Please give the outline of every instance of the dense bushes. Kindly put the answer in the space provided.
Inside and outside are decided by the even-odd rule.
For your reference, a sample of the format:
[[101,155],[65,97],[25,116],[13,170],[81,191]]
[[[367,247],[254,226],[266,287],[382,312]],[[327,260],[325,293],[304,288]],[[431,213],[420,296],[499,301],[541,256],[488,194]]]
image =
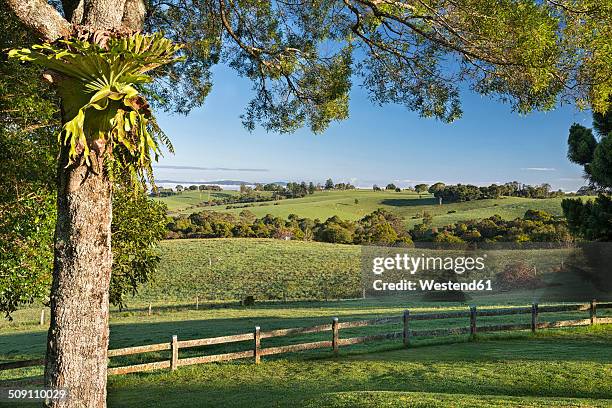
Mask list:
[[436,198],[441,198],[445,202],[460,202],[477,200],[482,199],[495,199],[504,196],[511,196],[529,198],[550,198],[564,195],[563,191],[550,191],[550,187],[547,183],[539,186],[533,186],[517,183],[519,182],[512,182],[501,185],[493,184],[489,186],[480,186],[459,184],[446,186],[442,183],[437,183],[428,190],[433,193]]
[[525,262],[517,262],[506,265],[503,270],[496,275],[496,281],[499,288],[503,290],[524,289],[535,289],[544,286],[544,283],[541,278],[537,276],[537,272],[535,267]]
[[167,238],[231,238],[229,237],[291,239],[346,244],[373,244],[403,246],[412,246],[414,241],[456,244],[486,242],[571,242],[572,238],[564,220],[555,217],[543,211],[535,210],[528,210],[523,217],[508,221],[495,216],[480,220],[471,220],[436,228],[431,226],[431,217],[425,218],[425,222],[417,225],[409,231],[403,219],[383,209],[379,209],[357,221],[343,220],[336,216],[331,217],[324,221],[301,218],[294,214],[285,219],[269,215],[258,219],[250,210],[243,210],[239,215],[207,211],[174,217],[169,220]]
[[566,199],[562,201],[562,206],[565,217],[567,218],[570,230],[575,234],[587,240],[600,241],[604,241],[608,242],[612,240],[612,221],[612,199],[607,195],[601,194],[594,200],[583,201],[579,199]]
[[257,218],[252,212],[243,209],[238,216],[233,214],[205,211],[187,216],[180,216],[172,218],[168,225],[168,238],[210,238],[247,237],[310,240],[324,242],[348,244],[363,244],[376,243],[388,245],[411,245],[412,241],[402,219],[387,211],[379,209],[357,221],[342,220],[336,216],[329,218],[323,222],[317,219],[301,218],[293,214],[289,216],[287,220],[269,214],[261,218]]
[[523,218],[519,218],[512,220],[504,220],[496,215],[485,219],[460,222],[443,227],[436,232],[431,232],[427,238],[427,231],[423,231],[422,224],[417,225],[411,232],[416,241],[418,235],[422,241],[429,240],[436,242],[454,243],[497,242],[569,242],[573,241],[565,220],[557,218],[544,211],[538,210],[527,210]]

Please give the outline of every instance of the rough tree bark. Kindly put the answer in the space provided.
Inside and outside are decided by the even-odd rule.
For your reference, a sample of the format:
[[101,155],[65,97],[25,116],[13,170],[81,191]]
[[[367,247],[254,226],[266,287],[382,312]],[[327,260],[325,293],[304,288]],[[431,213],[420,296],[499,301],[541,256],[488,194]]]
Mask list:
[[[106,391],[109,301],[109,290],[112,262],[111,242],[112,186],[101,165],[104,148],[97,144],[98,149],[91,149],[93,167],[78,163],[68,166],[67,150],[63,148],[58,165],[57,187],[58,191],[57,202],[58,216],[55,237],[53,281],[51,295],[51,315],[45,371],[45,384],[50,387],[68,389],[70,396],[67,400],[49,402],[49,406],[56,408],[102,408],[106,406]],[[133,30],[141,30],[144,19],[145,9],[143,0],[65,0],[63,7],[66,13],[65,18],[43,0],[7,0],[9,6],[21,21],[46,41],[53,41],[72,32],[73,24],[78,24],[92,30],[106,30],[124,27]],[[68,106],[62,101],[63,121],[70,120],[79,107]]]
[[85,165],[73,165],[66,168],[67,152],[64,148],[58,168],[58,215],[55,240],[55,256],[51,300],[51,318],[48,339],[45,373],[45,384],[49,387],[67,389],[70,395],[66,400],[51,402],[50,407],[105,407],[106,396],[109,296],[108,292],[112,265],[111,240],[111,184],[102,171],[94,172]]

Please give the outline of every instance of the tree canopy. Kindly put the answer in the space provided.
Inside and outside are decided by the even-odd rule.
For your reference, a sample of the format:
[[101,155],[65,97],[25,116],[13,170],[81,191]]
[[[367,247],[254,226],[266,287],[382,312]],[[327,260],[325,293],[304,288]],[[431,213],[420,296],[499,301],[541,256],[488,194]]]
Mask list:
[[[476,92],[497,97],[520,112],[552,109],[559,101],[575,103],[603,114],[609,109],[612,84],[609,69],[612,64],[612,4],[607,0],[559,0],[555,1],[507,0],[492,2],[486,0],[448,1],[351,0],[292,2],[213,0],[152,0],[145,5],[144,24],[146,32],[163,32],[169,39],[184,45],[185,60],[155,72],[157,81],[147,87],[151,99],[169,109],[185,112],[203,103],[212,86],[211,67],[222,62],[253,82],[254,96],[241,119],[250,130],[258,123],[271,130],[289,132],[305,125],[319,133],[333,121],[348,117],[349,91],[354,82],[363,85],[374,103],[398,103],[425,116],[451,122],[461,115],[460,92],[463,83]],[[30,23],[45,40],[52,41],[70,31],[59,13],[49,11],[42,21]],[[53,3],[72,23],[87,25],[88,21],[76,12],[74,2],[65,0],[60,4]],[[26,15],[18,0],[5,0],[20,17]],[[123,0],[125,19],[129,17],[133,1]],[[47,2],[35,0],[43,10]]]
[[[210,67],[217,62],[227,63],[252,82],[255,94],[242,119],[250,129],[259,121],[267,129],[290,131],[307,124],[315,131],[321,131],[332,121],[348,117],[349,90],[353,82],[362,83],[375,103],[400,103],[426,117],[451,121],[461,116],[460,85],[464,81],[477,93],[496,96],[521,112],[552,108],[560,101],[570,101],[602,113],[610,106],[612,52],[610,46],[612,35],[612,4],[606,0],[555,1],[511,0],[426,1],[360,0],[291,2],[214,0],[151,1],[148,30],[163,30],[175,41],[188,44],[186,61],[168,70],[170,83],[185,79],[189,91],[178,99],[181,110],[200,104],[211,87]],[[159,85],[156,90],[170,100],[170,88]]]

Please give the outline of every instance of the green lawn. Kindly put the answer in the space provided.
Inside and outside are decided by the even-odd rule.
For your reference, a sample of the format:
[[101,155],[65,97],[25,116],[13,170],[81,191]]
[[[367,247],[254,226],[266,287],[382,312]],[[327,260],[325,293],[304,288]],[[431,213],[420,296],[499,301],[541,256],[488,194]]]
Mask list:
[[[478,335],[474,342],[465,335],[442,338],[417,338],[409,349],[403,349],[397,340],[374,342],[343,348],[338,359],[327,349],[264,358],[258,367],[247,361],[184,367],[174,372],[158,372],[111,377],[109,384],[109,407],[397,407],[469,407],[479,405],[506,407],[529,406],[605,407],[612,405],[612,325],[558,330],[544,330],[534,335],[526,331]],[[488,308],[510,305],[527,306],[534,299],[541,299],[541,304],[561,287],[579,288],[580,281],[554,281],[555,251],[517,251],[516,259],[533,261],[540,259],[544,266],[537,269],[551,285],[543,289],[478,296],[467,302],[432,303],[411,297],[389,297],[332,301],[262,301],[248,307],[238,306],[235,299],[257,288],[277,297],[296,278],[306,288],[320,288],[324,277],[329,285],[336,279],[353,279],[355,287],[335,285],[353,292],[359,285],[360,246],[257,239],[166,240],[163,244],[161,269],[154,282],[146,286],[136,298],[128,300],[128,310],[112,310],[110,348],[168,342],[173,334],[184,340],[252,332],[256,325],[266,330],[331,323],[332,316],[347,321],[399,315],[406,309],[416,312],[447,310],[466,310],[469,303]],[[44,355],[47,327],[37,325],[40,308],[30,307],[15,312],[13,321],[0,320],[0,362],[39,358]],[[42,368],[36,367],[0,372],[0,387],[10,384],[39,384]],[[252,345],[246,342],[181,350],[181,358],[249,349]],[[274,346],[329,339],[330,332],[262,340],[262,347]],[[342,330],[339,335],[343,338],[401,330],[399,322],[382,325]],[[413,321],[410,326],[413,330],[468,326],[467,317],[439,321]],[[167,351],[111,359],[111,365],[135,364],[169,358]],[[478,324],[528,323],[531,315],[510,315],[495,317],[479,317]],[[588,312],[541,313],[540,321],[587,318]],[[598,316],[612,316],[612,309],[599,309]],[[201,298],[200,308],[195,310],[195,295]],[[149,316],[147,309],[150,301],[154,312]],[[216,303],[229,298],[233,304]],[[292,290],[306,290],[298,284]],[[204,303],[205,298],[218,299]]]
[[[485,218],[496,214],[506,219],[512,219],[523,216],[527,209],[540,209],[556,215],[562,215],[560,203],[563,198],[541,199],[533,199],[513,197],[506,197],[494,200],[480,200],[468,202],[438,205],[438,201],[429,194],[420,195],[413,192],[399,192],[387,191],[377,192],[366,190],[355,190],[351,191],[322,191],[303,198],[257,203],[247,209],[260,217],[269,214],[285,218],[290,214],[296,214],[302,217],[325,219],[335,215],[343,219],[356,220],[378,208],[384,208],[403,217],[410,226],[420,221],[423,210],[434,215],[434,225],[441,226],[464,220]],[[210,210],[238,213],[245,208],[239,208],[226,210],[224,205],[218,206],[194,208],[194,204],[206,200],[205,193],[201,193],[205,199],[200,199],[198,192],[186,192],[179,196],[174,196],[160,199],[169,206],[171,213],[189,214],[195,211]],[[224,192],[217,194],[236,194],[236,192]]]
[[[162,371],[113,377],[109,378],[109,407],[366,407],[459,407],[486,406],[509,407],[609,407],[612,403],[612,326],[596,326],[583,328],[543,331],[535,335],[523,332],[510,335],[482,336],[471,342],[464,338],[453,344],[417,344],[407,349],[388,343],[370,345],[360,349],[342,348],[339,358],[333,358],[330,352],[296,354],[281,358],[266,358],[257,366],[248,361],[182,367],[174,372]],[[38,384],[38,377],[29,377],[27,384]],[[15,384],[14,380],[0,381],[0,385]],[[30,369],[28,376],[41,373]]]
[[267,361],[257,366],[250,364],[220,364],[182,368],[173,373],[159,373],[112,378],[109,387],[109,407],[147,407],[271,407],[458,407],[489,406],[512,407],[521,406],[548,407],[552,406],[609,407],[612,401],[612,331],[607,328],[557,332],[534,337],[526,336],[513,339],[431,346],[364,354],[344,354],[336,360],[332,358],[303,360],[289,359]]

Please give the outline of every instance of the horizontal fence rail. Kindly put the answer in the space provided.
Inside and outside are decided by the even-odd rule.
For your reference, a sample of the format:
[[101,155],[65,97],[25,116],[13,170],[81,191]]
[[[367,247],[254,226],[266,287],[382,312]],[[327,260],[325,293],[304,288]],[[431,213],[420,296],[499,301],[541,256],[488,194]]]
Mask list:
[[[473,305],[469,310],[431,313],[411,313],[407,310],[400,316],[393,316],[364,320],[339,322],[339,318],[333,318],[331,324],[313,326],[262,331],[257,327],[250,333],[180,341],[175,334],[170,342],[108,350],[108,358],[162,351],[171,351],[170,359],[148,363],[108,368],[108,375],[114,375],[165,369],[174,370],[182,366],[250,358],[254,358],[255,363],[259,363],[262,356],[266,356],[318,349],[331,349],[336,356],[342,347],[375,341],[401,339],[404,346],[409,346],[412,337],[436,337],[468,334],[474,336],[478,333],[519,330],[530,330],[535,333],[538,329],[557,328],[598,324],[612,324],[612,317],[597,317],[597,309],[612,309],[612,303],[598,303],[594,300],[587,304],[545,305],[541,306],[535,303],[529,307],[521,307],[478,309]],[[179,350],[205,346],[252,341],[251,350],[184,358],[179,358]],[[332,331],[330,340],[261,348],[261,340],[295,335],[319,333]],[[340,339],[340,330],[345,329],[384,325],[402,323],[402,330]],[[448,328],[413,330],[410,326],[412,321],[455,319],[469,318],[469,326]],[[518,314],[531,314],[531,322],[490,325],[477,325],[478,317],[515,315]],[[580,312],[589,311],[589,318],[545,322],[539,322],[539,314],[544,313],[567,312]],[[45,365],[44,359],[29,360],[0,363],[0,371]]]

